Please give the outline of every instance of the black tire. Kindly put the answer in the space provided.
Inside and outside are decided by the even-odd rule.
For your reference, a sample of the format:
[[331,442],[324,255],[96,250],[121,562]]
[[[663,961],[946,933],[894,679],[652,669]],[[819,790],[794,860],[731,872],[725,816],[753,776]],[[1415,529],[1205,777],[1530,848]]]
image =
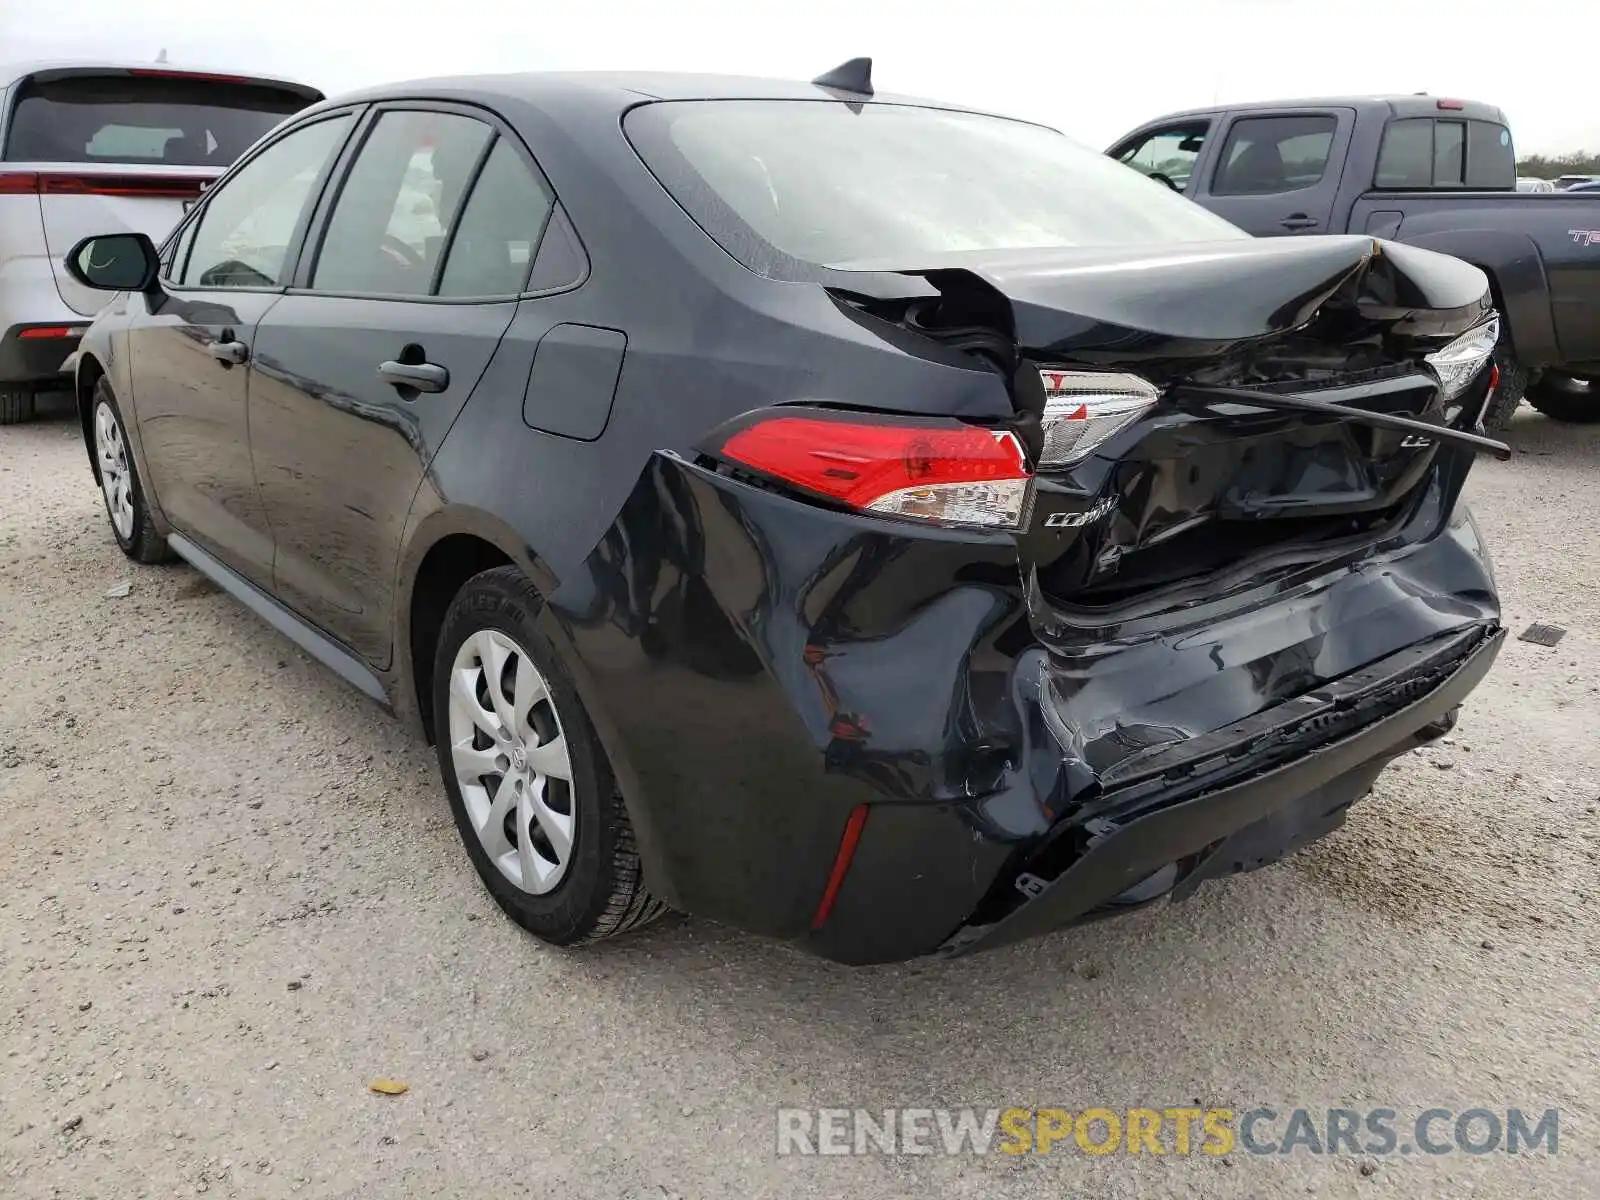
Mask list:
[[1600,384],[1554,371],[1546,371],[1537,383],[1529,389],[1527,398],[1532,406],[1543,415],[1560,422],[1587,424],[1600,422]]
[[[119,547],[128,558],[143,564],[157,564],[172,561],[175,557],[163,535],[154,527],[140,477],[131,450],[125,456],[129,500],[132,510],[131,529],[126,535],[118,528],[109,497],[102,486],[101,492],[112,533]],[[107,408],[118,429],[123,446],[127,446],[126,428],[112,388],[107,379],[103,377],[96,382],[91,405],[89,432],[91,451],[96,457],[95,477],[97,485],[102,481],[98,445],[95,441],[95,425],[102,407]]]
[[0,385],[0,426],[18,424],[33,420],[36,414],[36,406],[35,395],[32,389],[8,385]]
[[[481,572],[466,583],[448,608],[435,654],[432,703],[438,761],[456,825],[479,877],[500,908],[526,931],[551,944],[571,947],[638,929],[668,910],[646,890],[630,821],[609,764],[571,678],[548,639],[537,629],[536,618],[544,602],[523,574],[512,566]],[[453,760],[450,727],[450,686],[456,658],[469,639],[487,629],[503,634],[524,651],[545,682],[566,743],[572,776],[569,802],[574,818],[571,854],[564,875],[551,891],[539,895],[517,886],[493,863],[470,819]]]
[[1507,337],[1503,331],[1493,359],[1499,370],[1499,383],[1482,417],[1482,425],[1487,433],[1500,433],[1507,429],[1527,392],[1530,372],[1512,356],[1512,350]]

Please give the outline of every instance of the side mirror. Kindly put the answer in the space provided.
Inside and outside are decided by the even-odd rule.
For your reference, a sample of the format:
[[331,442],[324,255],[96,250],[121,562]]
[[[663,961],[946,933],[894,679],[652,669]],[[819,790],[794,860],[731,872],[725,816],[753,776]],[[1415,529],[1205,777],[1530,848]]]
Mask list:
[[157,278],[160,266],[158,250],[146,234],[129,232],[87,237],[78,242],[67,254],[65,264],[68,275],[88,288],[115,292],[148,290]]

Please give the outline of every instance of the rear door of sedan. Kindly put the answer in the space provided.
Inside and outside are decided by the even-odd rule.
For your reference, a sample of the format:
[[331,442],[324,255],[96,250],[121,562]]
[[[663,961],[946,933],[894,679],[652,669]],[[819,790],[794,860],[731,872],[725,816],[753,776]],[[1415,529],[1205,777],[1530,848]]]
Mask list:
[[387,667],[392,647],[394,569],[405,520],[429,462],[487,367],[518,308],[535,250],[553,208],[553,193],[513,134],[482,109],[432,102],[391,102],[370,111],[322,201],[293,285],[257,329],[251,397],[251,440],[257,483],[275,539],[274,591],[282,601],[376,667]]

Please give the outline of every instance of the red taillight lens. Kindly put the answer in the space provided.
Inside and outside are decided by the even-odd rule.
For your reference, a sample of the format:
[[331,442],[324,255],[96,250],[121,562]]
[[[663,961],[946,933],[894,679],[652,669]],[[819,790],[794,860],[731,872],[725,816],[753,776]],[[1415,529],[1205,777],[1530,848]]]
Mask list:
[[21,330],[19,337],[24,340],[31,339],[54,339],[76,337],[81,335],[88,326],[37,326]]
[[196,199],[210,180],[204,177],[139,176],[133,175],[101,176],[91,175],[47,174],[40,177],[40,191],[44,194],[98,195],[177,199]]
[[0,194],[97,195],[176,199],[193,199],[200,196],[211,177],[76,174],[53,172],[0,172]]
[[1022,523],[1032,481],[1022,446],[1014,434],[959,423],[773,414],[762,416],[736,430],[718,449],[721,456],[769,477],[863,511],[948,524],[1016,528]]

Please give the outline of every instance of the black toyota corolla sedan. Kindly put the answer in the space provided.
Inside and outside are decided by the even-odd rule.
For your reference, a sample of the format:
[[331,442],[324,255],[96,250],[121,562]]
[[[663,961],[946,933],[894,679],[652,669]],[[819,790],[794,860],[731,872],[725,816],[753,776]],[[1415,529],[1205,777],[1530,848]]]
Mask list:
[[1254,239],[1141,175],[1040,126],[921,100],[879,97],[861,60],[809,84],[663,75],[532,75],[431,80],[351,94],[299,113],[255,145],[206,193],[160,248],[133,234],[87,239],[69,255],[77,278],[111,293],[75,368],[83,435],[118,545],[140,563],[179,556],[436,744],[444,787],[472,863],[504,911],[543,940],[572,945],[637,927],[670,905],[856,964],[977,950],[1193,891],[1206,880],[1269,863],[1336,827],[1389,761],[1446,730],[1502,644],[1493,569],[1460,493],[1475,454],[1507,452],[1479,434],[1498,327],[1483,273],[1452,258],[1363,236]]

